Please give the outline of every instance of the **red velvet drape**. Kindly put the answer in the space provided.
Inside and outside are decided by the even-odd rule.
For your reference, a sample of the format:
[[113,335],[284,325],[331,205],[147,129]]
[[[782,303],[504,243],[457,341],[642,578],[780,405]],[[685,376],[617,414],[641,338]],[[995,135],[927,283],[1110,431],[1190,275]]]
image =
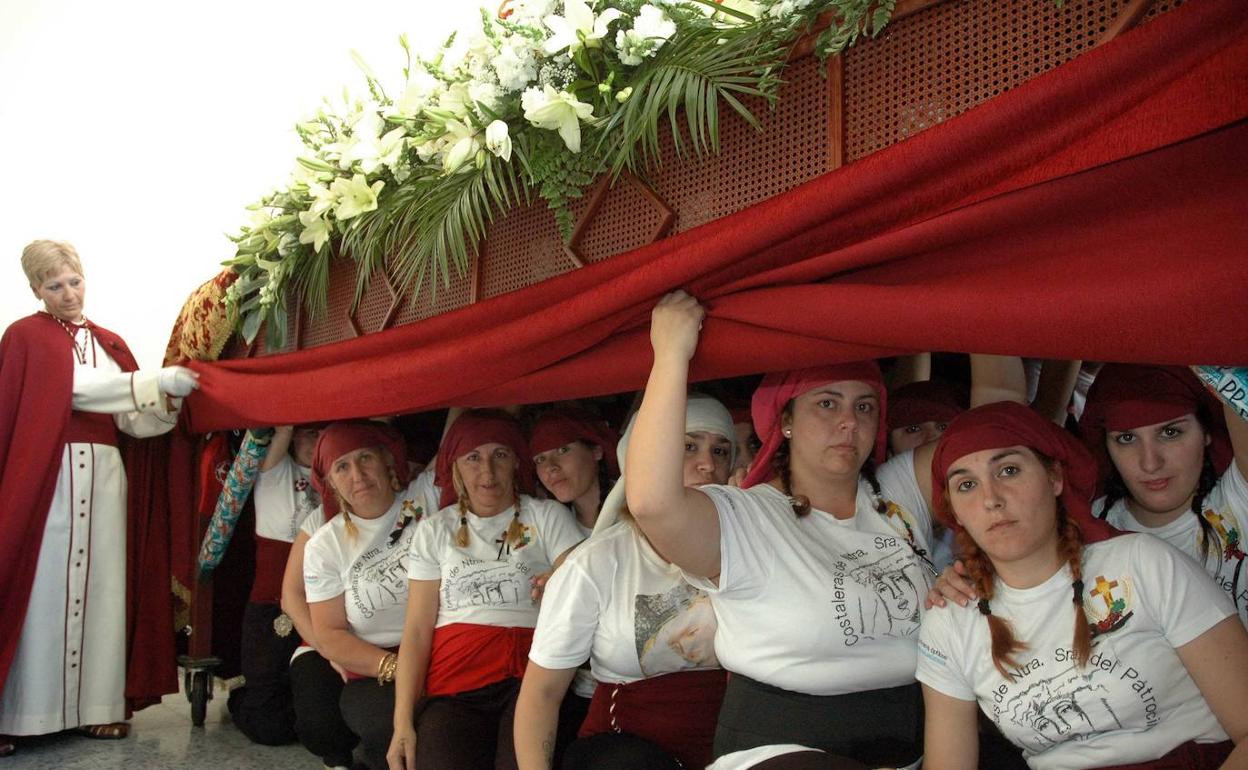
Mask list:
[[368,337],[281,356],[197,365],[203,387],[190,401],[194,430],[421,410],[449,404],[478,405],[560,399],[642,387],[649,365],[648,312],[663,293],[684,287],[708,304],[710,311],[692,373],[702,379],[921,350],[1001,352],[1045,357],[1177,363],[1244,363],[1248,356],[1248,20],[1239,0],[1196,0],[1151,23],[942,125],[747,210],[615,258],[458,311]]

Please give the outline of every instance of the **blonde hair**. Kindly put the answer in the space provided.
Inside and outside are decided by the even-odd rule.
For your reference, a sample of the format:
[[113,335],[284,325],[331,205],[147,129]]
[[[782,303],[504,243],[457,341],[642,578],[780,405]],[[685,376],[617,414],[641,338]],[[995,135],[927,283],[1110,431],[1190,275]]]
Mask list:
[[22,268],[31,286],[36,287],[47,277],[62,267],[68,267],[83,276],[82,265],[76,249],[67,242],[51,240],[36,240],[27,245],[23,250],[21,258]]
[[[457,467],[452,465],[453,484],[457,494],[457,507],[460,518],[460,525],[457,529],[454,536],[454,542],[457,547],[464,548],[468,547],[470,532],[467,521],[467,514],[469,510],[469,498]],[[524,534],[524,525],[520,522],[521,499],[517,484],[513,479],[514,510],[512,519],[506,531],[506,542],[509,547],[515,547],[522,541]]]
[[[358,534],[358,529],[350,517],[352,512],[350,504],[330,480],[329,485],[333,492],[344,519],[344,529],[349,539],[354,540]],[[395,460],[389,450],[382,446],[378,446],[377,449],[389,471],[389,481],[391,490],[397,493],[402,489],[397,477],[397,473],[394,468]]]

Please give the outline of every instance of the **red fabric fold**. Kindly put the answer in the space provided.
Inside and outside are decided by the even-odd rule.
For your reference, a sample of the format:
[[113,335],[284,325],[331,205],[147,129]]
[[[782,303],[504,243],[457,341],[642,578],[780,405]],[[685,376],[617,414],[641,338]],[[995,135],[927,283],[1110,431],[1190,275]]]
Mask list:
[[[471,406],[587,397],[642,387],[650,359],[647,316],[660,296],[683,287],[708,304],[708,315],[691,375],[698,380],[929,350],[1023,354],[1037,357],[1172,363],[1241,364],[1248,342],[1248,211],[1248,17],[1238,0],[1198,0],[941,125],[749,209],[628,253],[460,310],[362,338],[281,356],[197,365],[202,387],[191,399],[195,430],[422,410],[450,404]],[[453,376],[473,361],[471,377]]]
[[435,628],[425,690],[427,696],[453,695],[478,689],[503,680],[523,677],[534,632],[532,628],[455,623]]

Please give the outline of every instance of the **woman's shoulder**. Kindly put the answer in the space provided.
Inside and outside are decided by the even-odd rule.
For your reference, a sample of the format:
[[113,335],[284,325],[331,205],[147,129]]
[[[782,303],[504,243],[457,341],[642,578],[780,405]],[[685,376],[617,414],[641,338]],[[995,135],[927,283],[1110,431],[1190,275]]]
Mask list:
[[568,557],[565,563],[577,563],[585,566],[602,563],[604,560],[617,561],[622,553],[632,550],[633,540],[637,535],[631,523],[621,521],[609,527],[603,532],[594,534],[579,545]]

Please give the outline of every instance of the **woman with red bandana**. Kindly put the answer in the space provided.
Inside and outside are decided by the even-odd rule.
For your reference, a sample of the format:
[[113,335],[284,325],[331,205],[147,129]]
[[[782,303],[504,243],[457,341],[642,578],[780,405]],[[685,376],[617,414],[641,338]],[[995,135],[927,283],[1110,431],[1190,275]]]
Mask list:
[[463,413],[445,434],[436,459],[437,486],[442,490],[442,509],[423,522],[411,546],[407,611],[398,663],[393,739],[387,757],[391,770],[422,768],[515,768],[511,718],[539,610],[531,595],[533,578],[545,572],[583,538],[570,511],[558,502],[539,500],[523,493],[532,488],[531,452],[515,419],[500,411],[482,410]]
[[1120,530],[1154,534],[1197,560],[1231,598],[1243,622],[1248,626],[1248,576],[1244,576],[1244,537],[1248,514],[1248,424],[1231,409],[1220,405],[1187,368],[1109,364],[1100,371],[1090,390],[1080,427],[1088,445],[1101,465],[1104,495],[1094,506],[1099,516]]
[[1211,585],[1195,563],[1156,538],[1133,534],[1111,538],[1115,530],[1092,517],[1089,503],[1096,476],[1095,463],[1076,439],[1024,406],[1004,402],[974,409],[954,419],[940,440],[930,466],[938,516],[958,532],[959,545],[980,599],[974,604],[932,610],[923,619],[917,675],[923,685],[926,708],[926,769],[960,770],[977,764],[977,705],[1023,753],[1030,767],[1068,770],[1244,767],[1248,754],[1248,637],[1227,597]]
[[[301,556],[310,630],[305,640],[315,646],[315,653],[331,663],[346,681],[338,698],[342,720],[361,741],[363,752],[374,769],[384,767],[384,753],[390,738],[387,719],[393,703],[395,651],[401,637],[406,604],[408,547],[421,517],[418,506],[411,502],[405,446],[398,432],[376,421],[333,422],[318,437],[312,464],[312,483],[321,497],[324,514],[331,518],[309,538]],[[310,718],[331,726],[337,723],[337,714],[325,709],[301,679],[306,674],[292,666],[297,721]],[[325,713],[309,714],[308,700],[322,707]],[[301,736],[307,731],[296,724]]]
[[655,360],[634,430],[626,495],[637,522],[654,547],[683,569],[690,582],[708,592],[719,620],[714,646],[722,666],[732,672],[715,736],[716,767],[739,766],[773,756],[774,744],[798,744],[872,766],[913,766],[922,757],[922,705],[914,674],[920,605],[930,583],[929,473],[923,472],[933,448],[929,444],[884,462],[886,420],[883,378],[874,362],[852,363],[767,375],[753,397],[754,424],[763,443],[743,489],[715,486],[686,489],[679,472],[689,363],[696,348],[703,310],[694,299],[678,291],[662,299],[652,315],[651,338]]
[[529,443],[537,478],[549,496],[570,507],[584,536],[588,537],[593,530],[602,503],[619,474],[615,456],[618,436],[602,419],[583,411],[564,407],[551,410],[539,417],[531,432]]

